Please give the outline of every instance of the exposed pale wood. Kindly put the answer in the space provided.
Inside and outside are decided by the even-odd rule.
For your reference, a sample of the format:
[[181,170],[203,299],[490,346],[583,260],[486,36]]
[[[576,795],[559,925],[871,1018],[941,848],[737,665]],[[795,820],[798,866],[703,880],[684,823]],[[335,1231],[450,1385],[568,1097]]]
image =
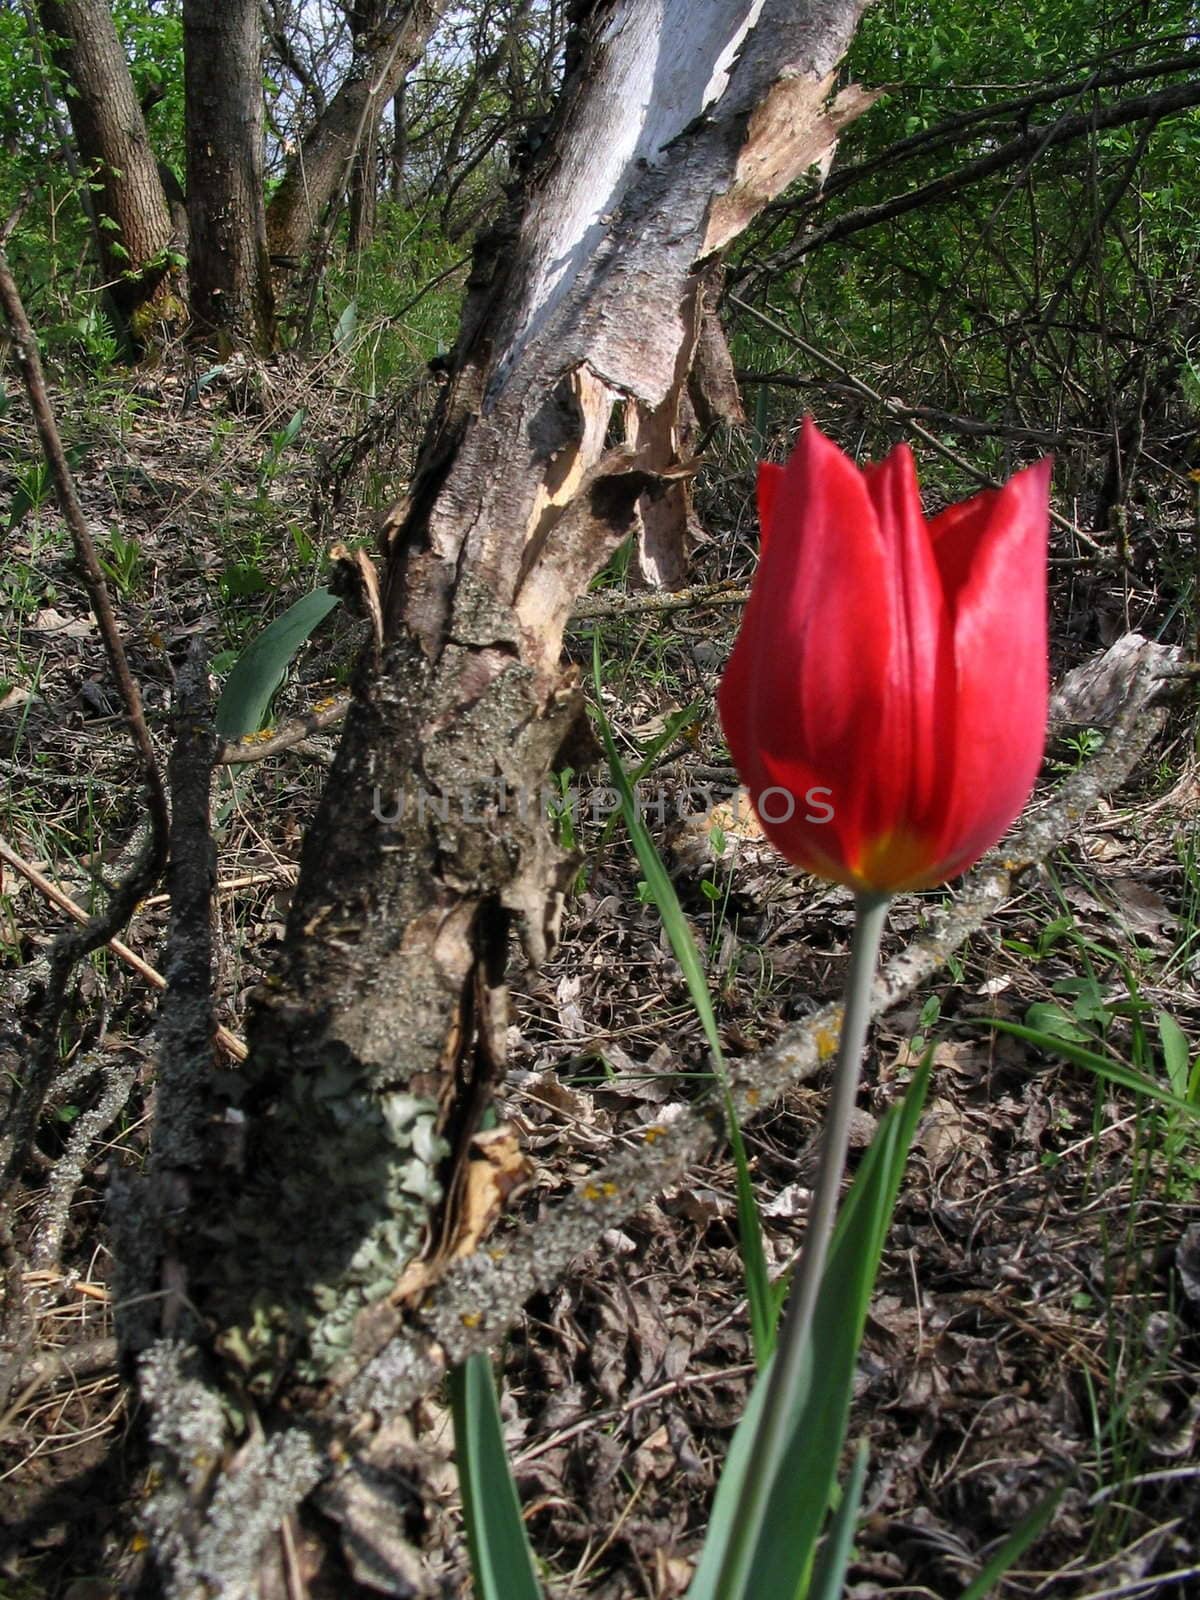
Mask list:
[[[390,525],[374,637],[360,662],[336,763],[305,847],[280,962],[250,1008],[248,1060],[237,1100],[243,1138],[232,1148],[214,1106],[212,1159],[194,1174],[181,1289],[204,1321],[207,1361],[227,1364],[237,1392],[271,1393],[325,1438],[345,1436],[321,1383],[334,1371],[352,1378],[378,1348],[377,1322],[400,1271],[426,1235],[452,1232],[437,1206],[437,1177],[460,1163],[504,1063],[509,932],[515,926],[533,962],[552,948],[574,860],[554,843],[536,806],[498,808],[497,787],[537,792],[581,714],[580,688],[560,660],[563,632],[580,592],[653,503],[688,476],[677,429],[712,252],[834,137],[823,89],[856,24],[860,0],[615,0],[587,8],[570,76],[521,205],[477,247],[449,378],[400,517]],[[146,1526],[172,1553],[171,1600],[198,1592],[201,1579],[227,1593],[264,1592],[249,1563],[329,1464],[295,1433],[265,1433],[217,1488],[195,1482],[190,1454],[169,1448]],[[197,1418],[188,1446],[220,1456],[229,1443],[213,1385],[196,1359],[160,1344],[148,1354],[144,1390],[157,1438],[179,1438],[182,1418]],[[786,80],[793,122],[772,121],[772,156],[748,179],[744,152],[765,137],[754,114]],[[320,1503],[352,1539],[380,1509],[327,1484]],[[376,801],[415,786],[445,803],[389,815]]]

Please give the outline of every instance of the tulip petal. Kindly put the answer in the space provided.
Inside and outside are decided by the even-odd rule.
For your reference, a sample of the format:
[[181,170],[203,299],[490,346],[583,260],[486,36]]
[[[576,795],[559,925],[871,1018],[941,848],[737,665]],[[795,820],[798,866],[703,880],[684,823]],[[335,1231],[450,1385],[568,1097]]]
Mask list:
[[775,503],[780,485],[784,477],[785,469],[776,463],[763,462],[759,465],[757,479],[757,501],[760,531],[760,553],[766,546]]
[[868,468],[864,475],[885,543],[891,569],[892,651],[874,784],[875,814],[870,823],[871,845],[895,834],[898,854],[910,855],[921,838],[933,835],[940,819],[947,737],[953,725],[954,676],[950,616],[922,507],[915,465],[909,448],[901,443],[880,465]]
[[[789,859],[805,865],[815,851],[834,860],[857,847],[862,830],[862,810],[871,793],[891,642],[890,578],[882,539],[863,476],[850,459],[806,419],[799,442],[776,485],[770,515],[771,534],[762,555],[738,640],[718,694],[721,719],[734,760],[753,797],[771,787],[800,785],[792,818],[779,824],[762,814],[765,832]],[[804,795],[810,785],[831,788],[835,819],[826,825],[805,823]]]
[[940,843],[946,877],[966,869],[1007,830],[1024,806],[1037,775],[1044,750],[1048,694],[1046,560],[1051,462],[1048,458],[1013,477],[1002,489],[985,493],[942,514],[930,527],[954,613],[955,699],[954,763],[948,779]]
[[1045,570],[1050,463],[1045,462],[925,523],[911,454],[902,446],[865,474],[807,419],[787,467],[764,466],[758,479],[763,548],[746,615],[717,697],[729,746],[769,838],[794,863],[858,889],[891,892],[930,887],[965,869],[997,839],[1021,809],[1036,776],[1044,739],[1047,697]]

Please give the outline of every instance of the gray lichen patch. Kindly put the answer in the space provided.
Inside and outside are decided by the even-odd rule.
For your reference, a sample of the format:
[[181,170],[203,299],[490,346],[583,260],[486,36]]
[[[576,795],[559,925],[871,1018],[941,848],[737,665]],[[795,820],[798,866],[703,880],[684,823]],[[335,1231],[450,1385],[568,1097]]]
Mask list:
[[256,1164],[253,1140],[248,1153],[247,1186],[232,1216],[216,1229],[210,1243],[221,1249],[215,1298],[222,1309],[221,1351],[241,1370],[252,1392],[269,1393],[285,1371],[319,1383],[351,1348],[357,1314],[390,1292],[402,1270],[419,1250],[430,1209],[441,1197],[436,1173],[446,1147],[436,1131],[437,1109],[433,1102],[402,1089],[365,1089],[356,1070],[335,1060],[319,1070],[292,1078],[268,1116],[271,1136],[261,1144],[262,1164]]

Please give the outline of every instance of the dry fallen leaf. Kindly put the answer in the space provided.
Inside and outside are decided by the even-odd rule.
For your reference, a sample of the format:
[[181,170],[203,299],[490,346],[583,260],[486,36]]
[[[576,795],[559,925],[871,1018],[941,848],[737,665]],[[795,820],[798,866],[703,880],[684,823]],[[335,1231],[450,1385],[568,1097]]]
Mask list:
[[40,610],[34,615],[31,625],[35,630],[64,637],[79,637],[94,633],[96,625],[90,614],[81,614],[73,617],[69,617],[48,606]]

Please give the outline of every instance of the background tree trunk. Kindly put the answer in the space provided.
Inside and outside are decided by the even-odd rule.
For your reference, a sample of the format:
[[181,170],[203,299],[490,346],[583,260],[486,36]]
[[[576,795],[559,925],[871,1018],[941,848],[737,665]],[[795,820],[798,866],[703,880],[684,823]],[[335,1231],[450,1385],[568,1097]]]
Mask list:
[[[363,127],[351,174],[348,249],[356,253],[366,247],[373,237],[376,217],[378,176],[378,136],[382,114],[388,102],[383,96],[373,96],[365,110]],[[349,15],[354,52],[359,54],[365,41],[379,28],[383,20],[384,0],[354,0]]]
[[217,6],[206,0],[183,0],[187,136],[187,198],[190,229],[189,260],[194,330],[207,339],[268,352],[274,344],[274,323],[263,197],[263,103],[261,69],[261,24],[258,0],[224,0]]
[[410,0],[406,5],[386,7],[381,21],[356,35],[354,58],[348,76],[324,112],[304,138],[267,210],[267,228],[271,256],[279,263],[296,265],[321,223],[326,207],[338,199],[349,181],[355,155],[362,146],[368,129],[376,127],[381,113],[425,50],[430,36],[447,8],[448,0]]
[[92,202],[100,264],[114,307],[127,324],[135,346],[142,343],[155,320],[179,324],[185,315],[178,278],[166,256],[172,241],[172,219],[123,46],[119,40],[107,0],[39,0],[40,15],[56,60],[75,91],[66,98],[72,127],[84,169],[101,187]]
[[389,168],[389,197],[396,203],[403,198],[405,190],[404,170],[408,152],[406,102],[406,84],[401,84],[392,99],[392,118],[393,130]]
[[[396,1281],[426,1239],[425,1279],[436,1282],[453,1237],[471,1140],[504,1062],[510,924],[536,963],[554,943],[563,895],[577,863],[550,838],[536,795],[583,712],[576,671],[561,662],[563,630],[576,596],[638,522],[641,509],[693,470],[676,456],[677,421],[714,261],[765,203],[830,149],[840,124],[870,102],[851,88],[829,105],[835,68],[857,21],[861,0],[767,0],[759,18],[749,0],[616,0],[591,15],[520,210],[480,242],[444,401],[427,437],[408,499],[386,525],[382,574],[364,558],[343,564],[374,623],[337,760],[305,847],[280,966],[252,1005],[249,1062],[236,1083],[177,1068],[160,1076],[152,1186],[121,1201],[123,1302],[162,1317],[170,1342],[126,1320],[126,1341],[144,1346],[143,1391],[165,1485],[143,1514],[149,1542],[169,1565],[168,1594],[270,1592],[260,1561],[278,1521],[321,1482],[320,1508],[407,1595],[395,1547],[406,1509],[386,1446],[359,1430],[365,1382],[375,1418],[388,1417],[387,1345],[405,1317]],[[259,1410],[256,1435],[236,1447],[237,1472],[200,1477],[195,1462],[231,1460],[228,1416],[243,1413],[248,1396]],[[369,1450],[372,1493],[363,1499],[353,1460]],[[209,1376],[224,1367],[238,1403],[226,1407]],[[167,1241],[158,1279],[144,1274],[154,1237]],[[617,417],[635,445],[608,445]],[[455,1356],[454,1322],[437,1339]],[[196,1082],[210,1104],[198,1116]]]

